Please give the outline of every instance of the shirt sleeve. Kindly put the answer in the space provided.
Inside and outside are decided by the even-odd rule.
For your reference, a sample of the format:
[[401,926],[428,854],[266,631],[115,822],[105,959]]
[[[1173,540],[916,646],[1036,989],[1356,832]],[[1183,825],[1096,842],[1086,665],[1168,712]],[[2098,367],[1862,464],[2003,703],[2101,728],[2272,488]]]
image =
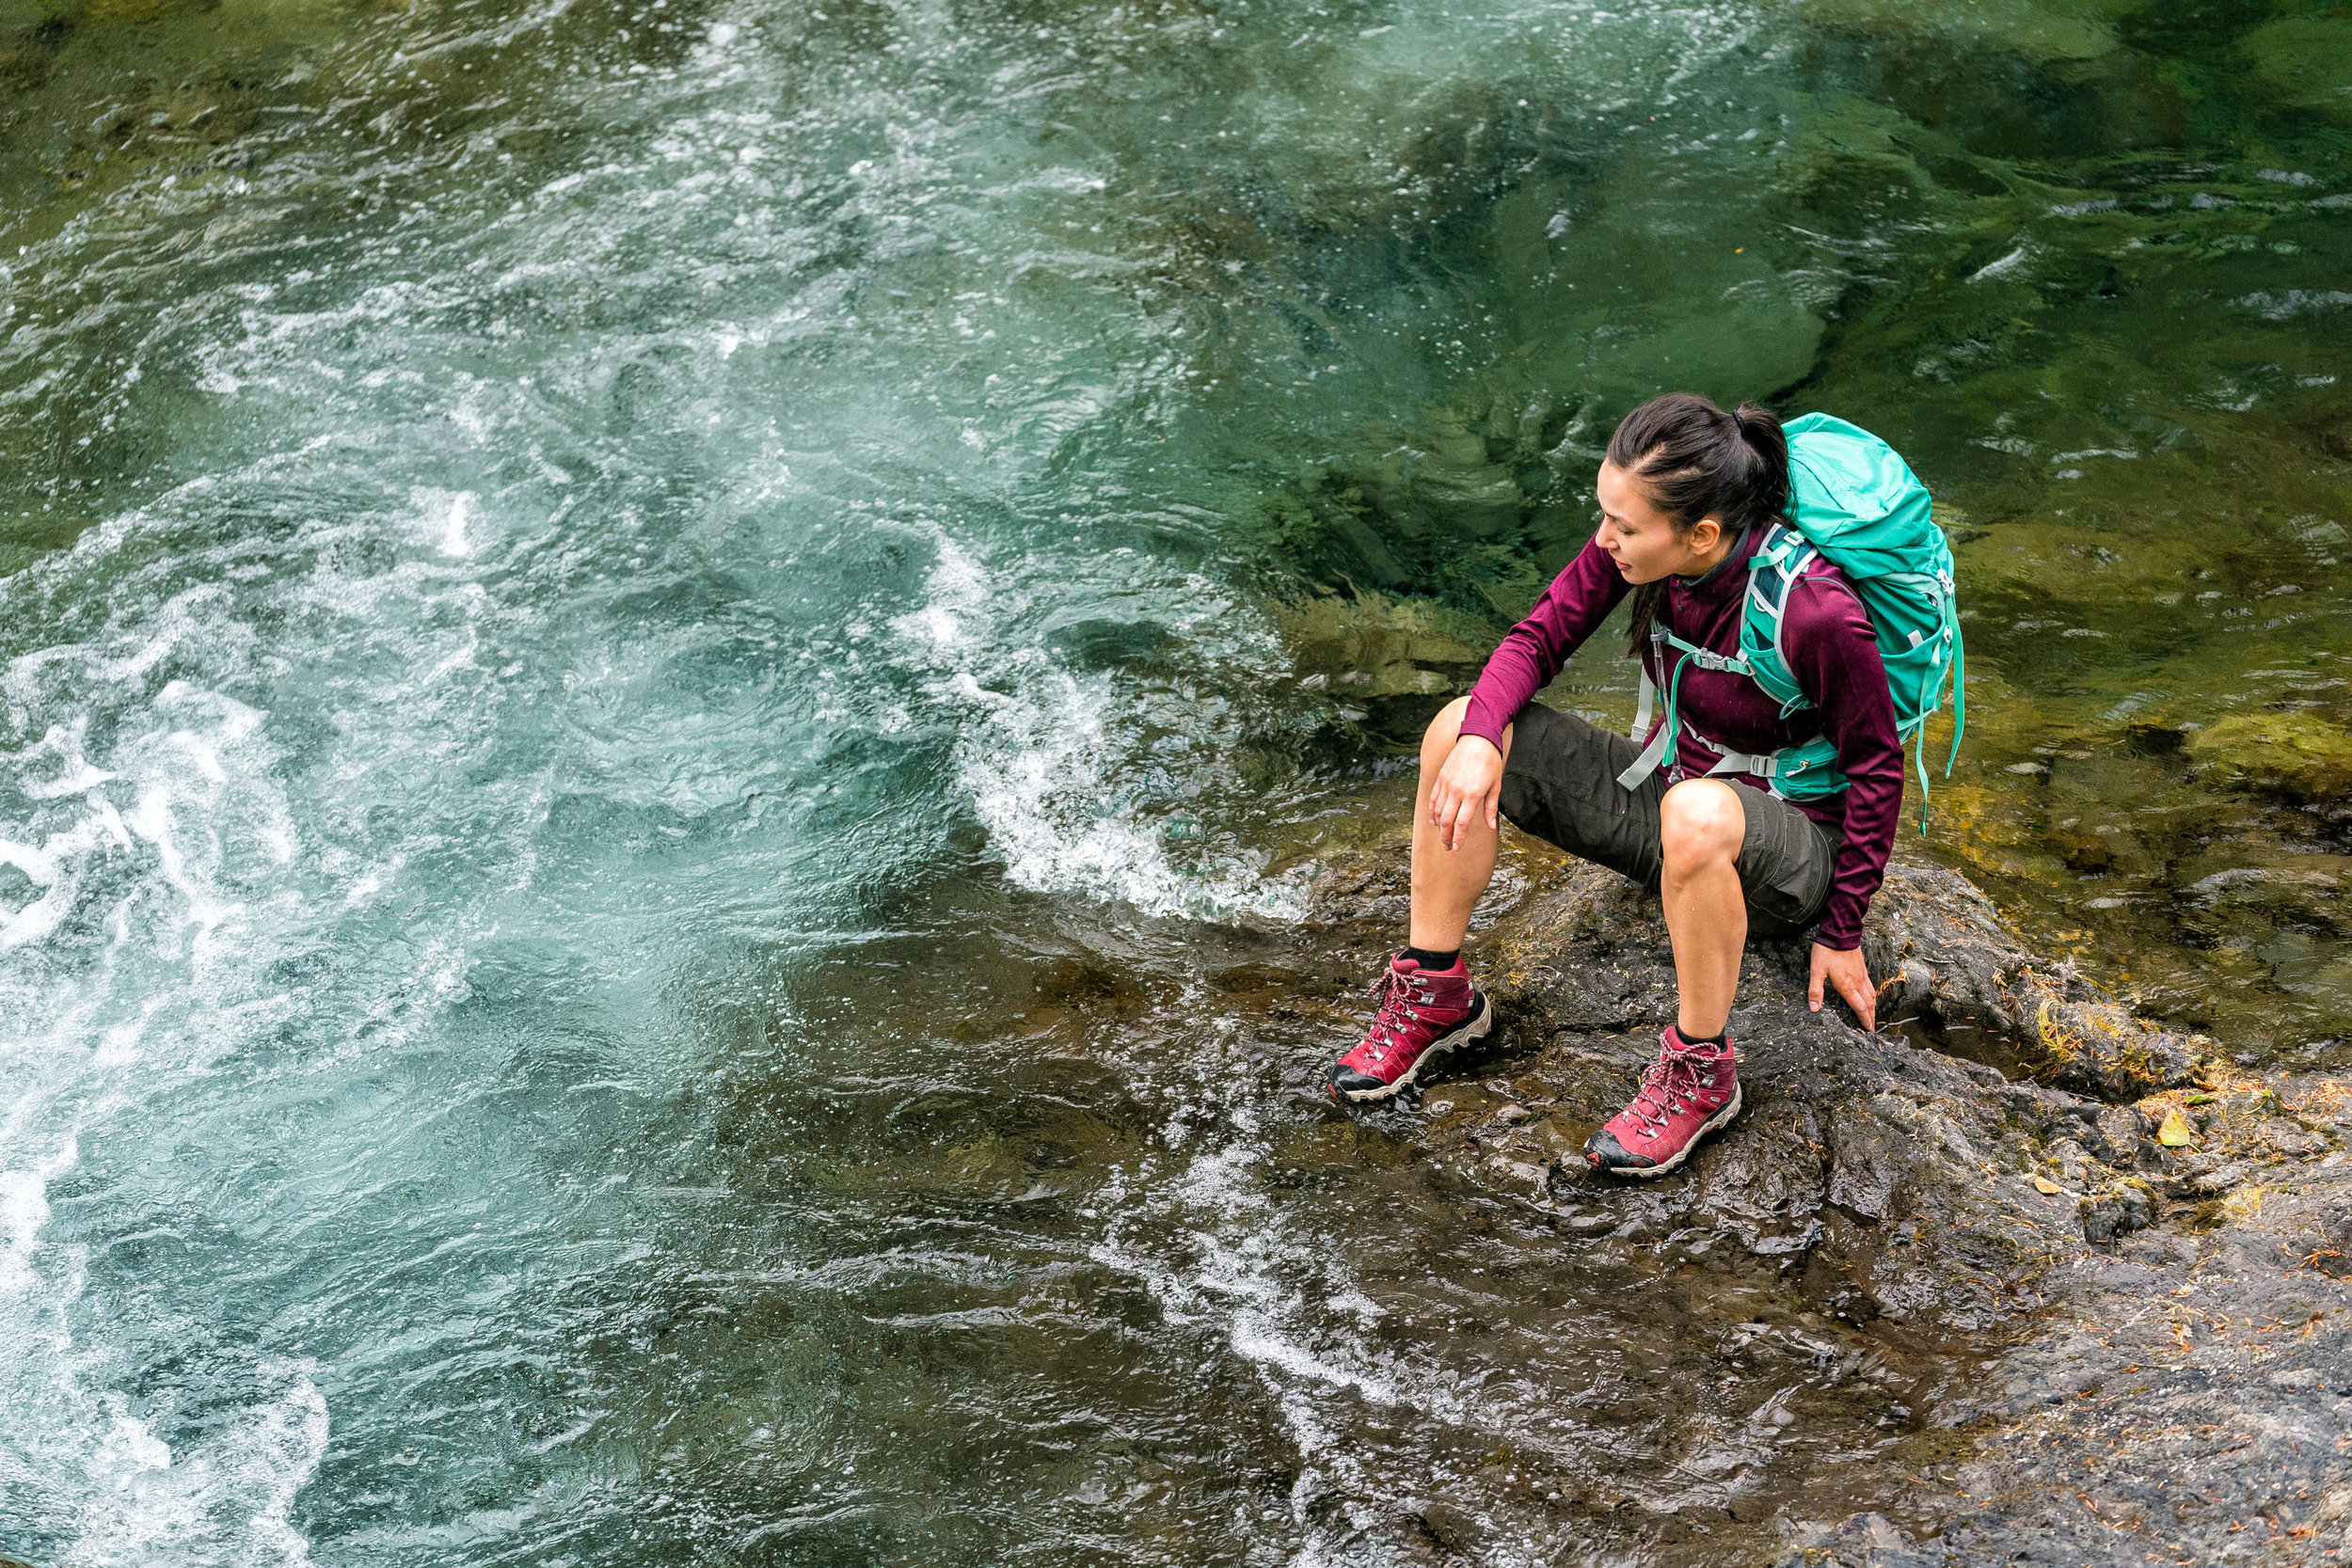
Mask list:
[[1628,585],[1608,554],[1591,540],[1557,577],[1526,617],[1504,637],[1486,662],[1471,691],[1459,734],[1483,736],[1501,750],[1503,733],[1535,693],[1550,681],[1628,591]]
[[1823,732],[1836,748],[1837,768],[1851,783],[1844,796],[1843,841],[1834,862],[1831,891],[1816,940],[1822,946],[1848,951],[1860,945],[1867,907],[1881,884],[1900,816],[1904,764],[1892,700],[1870,620],[1851,588],[1839,580],[1807,577],[1789,594],[1787,649],[1796,684],[1820,710]]

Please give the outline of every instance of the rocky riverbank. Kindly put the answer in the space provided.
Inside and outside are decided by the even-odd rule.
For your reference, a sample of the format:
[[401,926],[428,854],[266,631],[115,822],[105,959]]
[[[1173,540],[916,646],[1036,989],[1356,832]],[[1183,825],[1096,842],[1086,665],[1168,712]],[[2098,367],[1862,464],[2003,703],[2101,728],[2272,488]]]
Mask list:
[[[1472,943],[1472,958],[1505,1015],[1496,1044],[1376,1120],[1474,1214],[1503,1205],[1618,1268],[1689,1328],[1673,1368],[1596,1369],[1587,1413],[1613,1414],[1669,1472],[1644,1479],[1601,1464],[1569,1481],[1502,1472],[1402,1500],[1406,1533],[1431,1560],[1876,1564],[2296,1562],[2352,1560],[2352,1081],[2248,1074],[2210,1039],[2149,1027],[2066,966],[2036,959],[1965,879],[1922,860],[1899,858],[1874,908],[1867,944],[1887,1025],[1875,1035],[1805,1006],[1802,948],[1760,943],[1748,956],[1735,1024],[1748,1110],[1683,1171],[1653,1184],[1601,1180],[1582,1168],[1581,1143],[1629,1093],[1672,1009],[1673,974],[1657,903],[1613,875],[1529,850],[1514,858],[1518,901]],[[1327,861],[1316,884],[1326,933],[1372,949],[1402,916],[1404,857],[1390,847]],[[1877,1435],[1794,1454],[1782,1436],[1834,1414]],[[1775,1382],[1774,1364],[1810,1359],[1847,1376]]]

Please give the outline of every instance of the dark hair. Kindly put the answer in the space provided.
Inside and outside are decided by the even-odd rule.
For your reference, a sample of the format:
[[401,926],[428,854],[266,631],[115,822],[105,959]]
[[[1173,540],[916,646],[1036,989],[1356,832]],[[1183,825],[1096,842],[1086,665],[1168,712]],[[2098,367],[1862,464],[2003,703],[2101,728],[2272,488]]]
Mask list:
[[[1678,534],[1688,533],[1703,517],[1715,516],[1726,534],[1736,538],[1744,529],[1768,523],[1785,512],[1788,487],[1788,450],[1776,415],[1758,404],[1743,404],[1732,414],[1697,393],[1677,392],[1659,397],[1632,411],[1613,431],[1606,459],[1633,480]],[[1648,638],[1667,583],[1664,579],[1638,586],[1632,597],[1629,651],[1638,656]]]

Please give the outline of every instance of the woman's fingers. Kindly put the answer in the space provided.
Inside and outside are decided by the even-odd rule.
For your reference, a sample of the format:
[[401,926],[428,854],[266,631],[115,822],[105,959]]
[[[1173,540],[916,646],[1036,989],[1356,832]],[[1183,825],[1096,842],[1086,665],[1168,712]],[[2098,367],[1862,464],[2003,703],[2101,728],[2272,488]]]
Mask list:
[[1452,807],[1457,792],[1451,778],[1441,770],[1431,791],[1429,805],[1429,821],[1432,826],[1442,827]]
[[1438,832],[1440,846],[1450,850],[1461,847],[1467,841],[1470,829],[1482,818],[1490,830],[1499,824],[1500,777],[1489,784],[1476,777],[1480,770],[1472,767],[1468,784],[1456,778],[1454,767],[1450,764],[1436,780],[1429,797],[1429,821]]
[[1442,778],[1433,799],[1433,823],[1438,828],[1440,846],[1449,850],[1458,847],[1462,838],[1465,810],[1470,803],[1460,789]]
[[1858,950],[1833,950],[1817,944],[1812,950],[1807,996],[1811,1010],[1820,1011],[1823,1003],[1825,979],[1850,1006],[1865,1030],[1875,1028],[1875,992],[1870,985],[1866,963]]
[[[1841,992],[1854,1012],[1863,1029],[1867,1031],[1875,1029],[1875,992],[1868,983],[1866,972],[1861,972],[1858,978],[1850,978],[1842,974],[1839,977]],[[1858,963],[1854,968],[1859,972],[1861,967]]]
[[1431,824],[1438,830],[1440,843],[1447,848],[1453,848],[1453,824],[1458,813],[1460,802],[1460,792],[1451,781],[1441,776],[1432,794],[1430,816]]

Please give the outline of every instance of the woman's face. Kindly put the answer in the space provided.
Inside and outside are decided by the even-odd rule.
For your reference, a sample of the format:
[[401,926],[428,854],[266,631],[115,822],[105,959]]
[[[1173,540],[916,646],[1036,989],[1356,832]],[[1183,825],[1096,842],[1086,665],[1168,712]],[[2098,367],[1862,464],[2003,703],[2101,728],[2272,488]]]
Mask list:
[[1714,563],[1708,558],[1721,541],[1722,528],[1717,518],[1703,518],[1687,532],[1678,534],[1663,513],[1656,508],[1637,482],[1612,462],[1602,463],[1595,488],[1603,519],[1595,540],[1610,555],[1628,582],[1638,585],[1657,581],[1670,575],[1693,575]]

